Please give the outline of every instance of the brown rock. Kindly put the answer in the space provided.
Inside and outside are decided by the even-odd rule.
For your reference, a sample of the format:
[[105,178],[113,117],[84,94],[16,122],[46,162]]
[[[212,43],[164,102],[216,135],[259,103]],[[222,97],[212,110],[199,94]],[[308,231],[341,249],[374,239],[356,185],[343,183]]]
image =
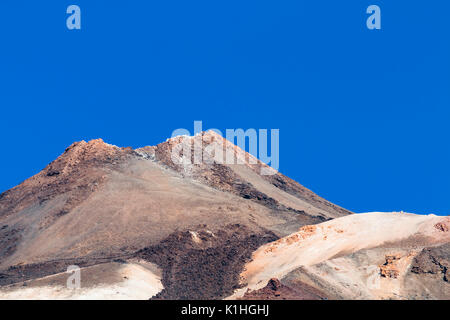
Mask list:
[[241,299],[242,300],[318,300],[322,299],[321,295],[319,294],[317,290],[303,283],[297,285],[295,289],[286,285],[282,284],[280,280],[276,278],[270,279],[265,287],[261,289],[252,291],[249,289]]
[[445,224],[440,222],[436,224],[435,225],[434,227],[438,230],[442,232],[447,232],[449,231],[449,227]]
[[387,261],[382,265],[380,265],[380,274],[382,277],[391,278],[397,278],[399,275],[399,271],[396,265],[396,262],[402,257],[399,255],[386,255],[385,260]]

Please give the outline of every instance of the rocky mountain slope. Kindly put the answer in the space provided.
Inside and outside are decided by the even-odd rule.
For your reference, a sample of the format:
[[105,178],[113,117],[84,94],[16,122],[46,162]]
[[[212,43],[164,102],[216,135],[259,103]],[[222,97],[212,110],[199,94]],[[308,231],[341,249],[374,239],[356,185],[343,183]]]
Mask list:
[[[164,290],[158,297],[165,298],[219,298],[229,296],[239,285],[239,273],[254,251],[263,244],[288,235],[302,226],[322,222],[351,213],[331,203],[278,172],[269,175],[260,173],[271,169],[212,131],[192,137],[176,137],[156,146],[137,149],[116,147],[99,140],[74,143],[58,158],[36,175],[0,195],[0,283],[3,287],[57,274],[65,271],[69,264],[87,268],[100,264],[138,259],[156,263],[162,270]],[[192,146],[200,140],[203,159],[200,163],[185,161],[186,154],[181,154],[181,165],[173,155],[173,150],[184,143]],[[235,155],[237,164],[226,164],[218,158],[218,150]],[[216,270],[210,277],[199,277],[203,269]],[[185,267],[193,256],[198,263]],[[194,151],[190,160],[194,160],[196,149],[192,147]],[[219,263],[210,257],[219,257]]]
[[402,213],[366,213],[343,217],[316,225],[302,227],[299,231],[274,242],[263,245],[252,255],[252,261],[246,264],[242,276],[245,287],[237,291],[232,298],[253,296],[257,293],[266,290],[265,286],[271,278],[278,278],[282,285],[293,290],[299,287],[303,289],[306,284],[323,298],[332,299],[450,299],[450,287],[448,271],[450,259],[450,218],[431,215],[426,216]]
[[[268,167],[214,132],[206,132],[193,137],[174,137],[158,145],[137,149],[116,147],[99,140],[75,143],[41,172],[0,195],[0,299],[251,299],[450,299],[449,269],[450,253],[450,217],[401,213],[375,213],[354,214],[325,200],[299,184]],[[66,289],[67,267],[72,265],[81,267],[81,289]]]

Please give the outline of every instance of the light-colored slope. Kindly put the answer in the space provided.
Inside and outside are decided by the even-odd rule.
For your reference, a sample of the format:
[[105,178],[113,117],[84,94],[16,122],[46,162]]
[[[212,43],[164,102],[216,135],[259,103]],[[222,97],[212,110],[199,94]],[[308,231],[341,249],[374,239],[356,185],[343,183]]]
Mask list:
[[339,256],[344,256],[363,249],[372,248],[388,243],[402,241],[407,239],[418,242],[424,241],[429,245],[450,242],[450,232],[443,232],[435,226],[440,222],[450,227],[450,218],[431,215],[418,215],[402,213],[366,213],[347,216],[313,226],[302,227],[300,231],[277,241],[263,246],[254,253],[252,261],[246,265],[245,270],[242,275],[248,285],[247,287],[237,292],[235,296],[241,296],[247,288],[254,289],[262,288],[270,278],[282,278],[290,272],[302,266],[311,266]]
[[[420,249],[396,247],[397,246],[390,246],[386,247],[380,247],[358,251],[343,257],[327,260],[317,264],[302,267],[289,273],[282,281],[294,284],[299,280],[327,293],[329,299],[408,299],[407,293],[403,290],[405,277],[409,271],[409,267],[412,261]],[[386,261],[386,257],[394,255],[400,259],[395,262],[395,269],[399,273],[394,277],[383,277],[380,273],[380,268]],[[422,289],[422,293],[427,291]]]
[[[326,295],[328,299],[393,299],[414,300],[419,299],[446,300],[450,299],[450,288],[448,267],[450,260],[450,243],[428,246],[428,239],[415,236],[413,238],[396,242],[392,242],[373,248],[365,249],[340,257],[324,261],[315,265],[303,266],[287,274],[282,281],[285,285],[294,287],[298,284],[308,284]],[[440,229],[441,233],[449,232],[444,229]]]
[[112,263],[108,263],[80,269],[80,288],[67,288],[67,280],[71,274],[64,273],[48,276],[44,278],[29,281],[25,283],[20,283],[10,286],[0,288],[0,300],[24,300],[28,299],[39,300],[88,300],[92,299],[119,300],[147,300],[155,295],[163,289],[160,272],[152,266],[141,262],[128,264]]

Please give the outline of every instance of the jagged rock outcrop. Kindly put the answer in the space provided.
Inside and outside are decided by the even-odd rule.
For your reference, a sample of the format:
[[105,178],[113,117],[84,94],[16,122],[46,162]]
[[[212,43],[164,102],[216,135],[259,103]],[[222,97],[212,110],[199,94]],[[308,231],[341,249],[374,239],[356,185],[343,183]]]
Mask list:
[[400,260],[400,255],[386,255],[386,262],[382,265],[380,265],[380,274],[382,277],[391,278],[398,278],[400,272],[397,266],[397,261]]
[[447,243],[441,246],[429,248],[425,248],[415,257],[411,266],[411,272],[418,274],[426,274],[435,275],[440,278],[447,283],[450,282],[450,243]]

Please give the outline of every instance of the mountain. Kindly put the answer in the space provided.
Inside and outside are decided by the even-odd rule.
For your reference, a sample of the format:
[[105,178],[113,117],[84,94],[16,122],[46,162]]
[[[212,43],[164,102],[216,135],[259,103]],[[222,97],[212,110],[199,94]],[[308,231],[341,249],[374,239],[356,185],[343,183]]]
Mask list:
[[[161,144],[137,149],[116,147],[99,140],[75,142],[59,157],[36,175],[0,195],[0,299],[129,299],[444,299],[448,299],[449,218],[398,213],[377,213],[355,214],[329,202],[296,182],[277,172],[214,132],[208,131],[192,137],[182,136],[171,138]],[[71,274],[65,273],[69,266],[80,267],[80,288],[75,290],[66,287]],[[230,154],[236,161],[230,164]]]
[[[116,147],[99,140],[77,142],[68,147],[63,154],[36,175],[0,195],[0,285],[7,285],[64,272],[69,265],[88,267],[120,260],[127,261],[138,257],[157,264],[162,270],[162,280],[165,289],[160,297],[173,298],[215,298],[228,296],[239,283],[239,273],[243,265],[260,245],[290,234],[303,225],[313,224],[351,213],[327,201],[290,179],[277,172],[271,175],[261,175],[259,171],[271,169],[210,130],[194,137],[174,137],[156,146],[137,149]],[[205,155],[212,150],[232,153],[242,160],[242,164],[222,164],[226,161],[202,162],[198,164],[181,164],[175,161],[173,150],[183,143],[193,143],[202,141],[201,149]],[[204,279],[191,280],[203,267],[213,273]],[[204,262],[212,254],[221,257],[223,263]],[[180,277],[189,282],[190,290],[177,281]],[[212,280],[217,282],[204,289],[204,283]],[[217,281],[213,275],[221,275]],[[194,263],[195,258],[200,265]]]

